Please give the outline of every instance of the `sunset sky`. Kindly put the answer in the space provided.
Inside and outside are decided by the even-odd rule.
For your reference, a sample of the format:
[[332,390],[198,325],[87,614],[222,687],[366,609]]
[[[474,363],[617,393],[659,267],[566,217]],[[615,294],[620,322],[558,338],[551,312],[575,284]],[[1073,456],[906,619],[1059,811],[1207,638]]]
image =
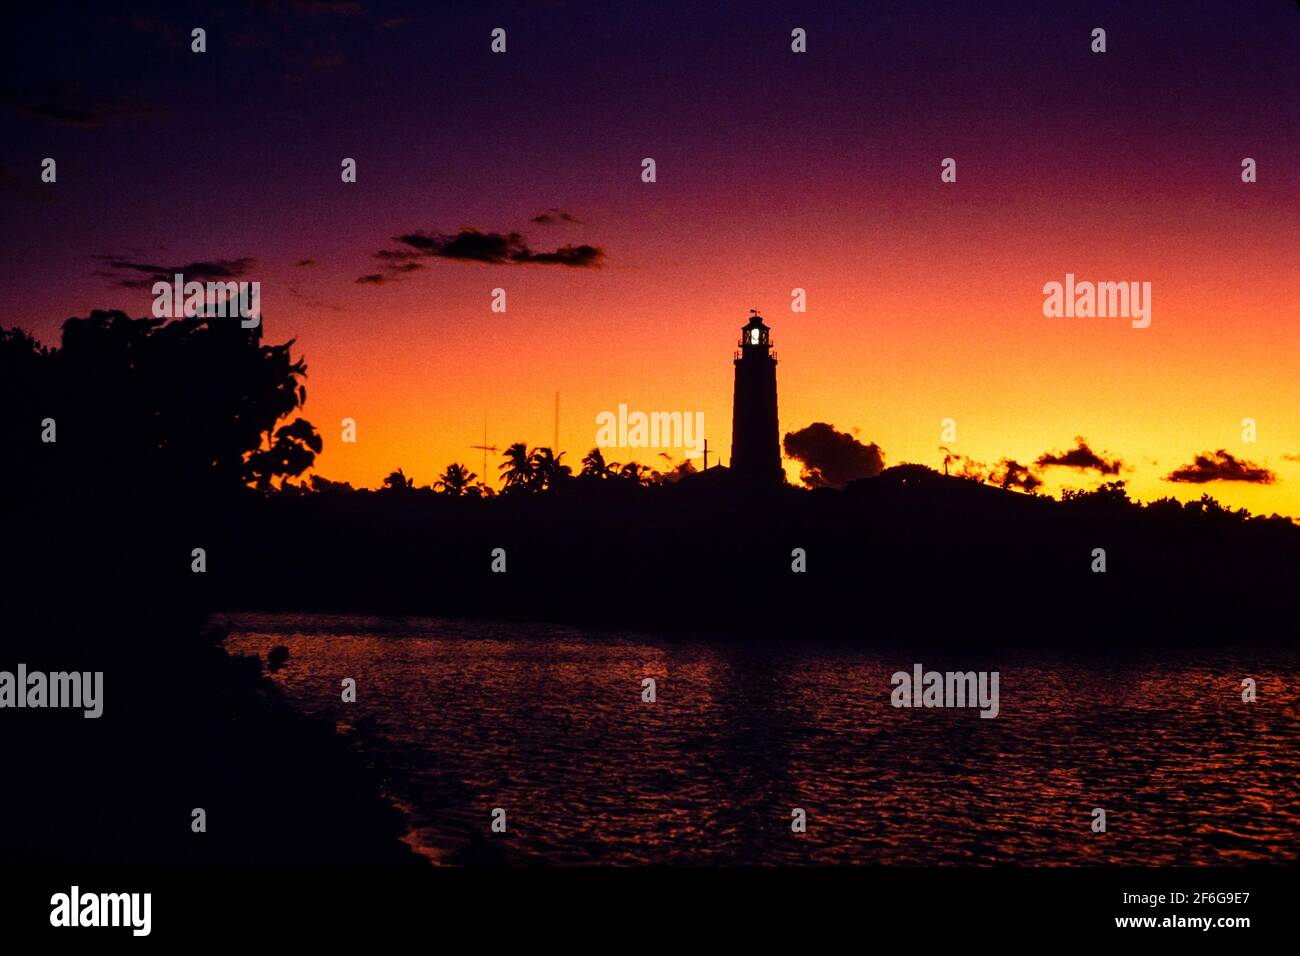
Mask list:
[[[729,458],[733,346],[752,306],[763,310],[777,347],[781,433],[822,420],[881,447],[886,463],[942,464],[940,421],[956,419],[955,453],[986,463],[1068,451],[1082,435],[1140,498],[1214,496],[1235,507],[1300,516],[1300,13],[1293,1],[1231,3],[951,4],[742,4],[723,14],[696,4],[517,3],[451,6],[308,2],[195,7],[167,4],[131,17],[79,17],[52,6],[9,35],[0,98],[3,320],[56,345],[62,321],[100,307],[149,314],[151,274],[197,263],[223,263],[236,278],[259,282],[268,341],[294,339],[309,368],[305,413],[326,440],[316,473],[372,487],[397,466],[425,485],[453,460],[479,472],[485,415],[490,444],[550,445],[556,392],[561,393],[560,447],[574,466],[595,443],[596,415],[604,410],[703,411],[710,448]],[[1044,318],[1042,286],[1070,273],[1080,280],[1151,282],[1152,325],[1135,330],[1127,319]],[[1164,476],[1220,449],[1275,476],[1273,482],[1168,482]],[[508,236],[507,250],[538,262],[489,263],[429,254],[463,229]],[[1064,467],[1044,467],[1049,493],[1116,477]],[[608,449],[607,458],[664,466],[655,449]],[[544,255],[586,244],[600,252],[575,267]],[[190,52],[191,28],[207,30],[207,53]],[[57,159],[57,183],[40,182],[42,158]],[[340,442],[340,421],[357,420],[357,444]],[[1258,183],[1241,182],[1242,158],[1257,160]],[[791,289],[807,290],[807,313],[791,313]],[[1107,53],[1090,52],[1092,28],[1106,29]],[[942,158],[957,160],[957,182],[940,182]],[[790,51],[793,28],[806,29],[808,53]],[[507,53],[490,52],[494,27],[507,30]],[[340,181],[343,158],[357,160],[357,183]],[[641,182],[644,157],[656,159],[657,182]],[[490,311],[496,287],[507,290],[507,313]],[[1242,419],[1257,422],[1258,441],[1242,442]]]

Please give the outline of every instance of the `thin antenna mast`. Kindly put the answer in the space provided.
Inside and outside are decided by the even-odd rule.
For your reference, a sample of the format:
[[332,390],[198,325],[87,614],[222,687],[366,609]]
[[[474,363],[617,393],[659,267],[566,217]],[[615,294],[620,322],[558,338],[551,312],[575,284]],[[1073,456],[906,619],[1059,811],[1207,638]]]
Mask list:
[[480,476],[482,483],[486,486],[488,481],[487,468],[487,455],[489,451],[494,453],[500,450],[495,446],[491,446],[487,444],[487,417],[485,413],[484,434],[483,443],[477,446],[471,445],[470,447],[476,449],[481,449],[483,452],[483,471]]

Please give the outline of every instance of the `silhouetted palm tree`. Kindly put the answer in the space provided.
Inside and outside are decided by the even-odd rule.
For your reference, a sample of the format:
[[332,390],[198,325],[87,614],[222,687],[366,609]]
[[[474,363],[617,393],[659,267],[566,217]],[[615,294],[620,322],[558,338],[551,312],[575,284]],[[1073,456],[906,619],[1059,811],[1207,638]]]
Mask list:
[[[672,483],[686,476],[697,473],[698,470],[690,458],[686,458],[678,462],[674,463],[672,468],[662,473],[659,479],[659,483]],[[663,456],[668,458],[671,463],[670,456]]]
[[617,478],[639,485],[649,486],[656,483],[659,474],[648,467],[635,462],[630,462],[621,466],[618,472]]
[[604,479],[617,476],[618,463],[607,462],[599,448],[594,448],[582,460],[582,469],[579,477],[600,479]]
[[498,469],[504,473],[504,484],[506,492],[535,490],[535,483],[533,462],[524,442],[516,442],[506,449],[503,462]]
[[403,471],[399,468],[384,478],[383,485],[385,489],[393,491],[404,491],[412,489],[414,485],[413,479],[406,477]]
[[470,472],[463,464],[453,463],[448,465],[444,472],[435,483],[434,488],[442,493],[454,496],[463,496],[478,474]]
[[530,457],[533,470],[535,490],[551,489],[571,477],[571,467],[561,464],[563,452],[556,456],[548,446],[534,449]]
[[957,460],[957,458],[946,446],[939,446],[939,450],[944,453],[943,462],[943,472],[946,477],[949,473],[949,464]]

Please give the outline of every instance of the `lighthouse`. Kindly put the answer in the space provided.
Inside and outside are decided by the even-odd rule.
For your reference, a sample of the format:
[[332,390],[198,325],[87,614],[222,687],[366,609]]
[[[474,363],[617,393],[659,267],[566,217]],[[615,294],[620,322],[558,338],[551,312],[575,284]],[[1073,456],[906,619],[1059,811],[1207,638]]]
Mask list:
[[771,348],[770,331],[756,309],[751,309],[749,321],[742,327],[739,346],[734,355],[735,374],[733,404],[731,471],[739,479],[756,484],[776,485],[785,482],[780,453],[777,407],[776,372],[777,358]]

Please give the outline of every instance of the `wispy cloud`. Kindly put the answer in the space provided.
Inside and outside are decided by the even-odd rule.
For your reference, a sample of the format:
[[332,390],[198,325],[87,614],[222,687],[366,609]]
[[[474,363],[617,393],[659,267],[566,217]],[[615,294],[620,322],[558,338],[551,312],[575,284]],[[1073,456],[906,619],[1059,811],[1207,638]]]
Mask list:
[[557,265],[575,268],[601,268],[606,254],[602,248],[587,244],[567,244],[553,250],[537,250],[518,232],[486,232],[471,228],[464,228],[455,233],[441,233],[430,231],[412,231],[394,237],[393,241],[400,244],[400,248],[380,250],[373,255],[382,265],[382,272],[359,277],[356,281],[362,284],[378,284],[399,279],[403,275],[422,269],[426,260],[439,259],[495,265]]
[[532,218],[531,222],[542,225],[553,225],[562,223],[577,224],[582,224],[581,220],[575,217],[571,214],[562,210],[552,207],[552,208]]
[[168,266],[129,260],[121,257],[100,255],[93,258],[105,263],[107,268],[96,270],[95,274],[112,280],[118,287],[132,289],[149,289],[158,281],[172,282],[175,274],[182,274],[186,281],[232,280],[247,275],[256,264],[256,259],[248,257],[227,260],[223,259],[194,261],[183,265]]

